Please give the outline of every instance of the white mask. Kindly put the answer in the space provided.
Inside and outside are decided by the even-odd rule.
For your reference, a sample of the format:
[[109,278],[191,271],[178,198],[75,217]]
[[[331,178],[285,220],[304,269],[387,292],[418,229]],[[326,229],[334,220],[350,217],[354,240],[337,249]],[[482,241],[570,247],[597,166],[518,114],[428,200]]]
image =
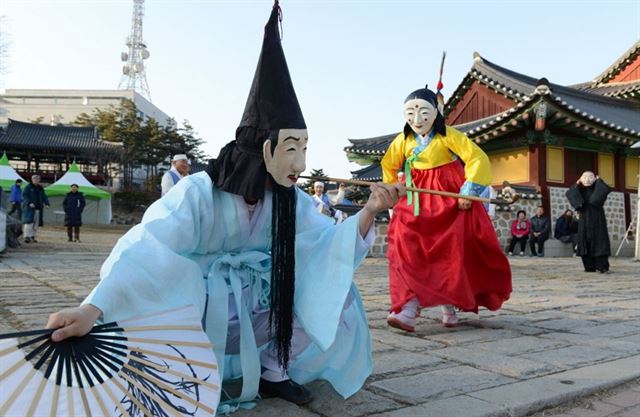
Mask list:
[[405,120],[409,125],[413,131],[423,137],[429,133],[436,119],[438,113],[436,108],[427,101],[422,99],[413,99],[408,101],[404,105],[404,112]]
[[295,185],[300,174],[306,170],[306,153],[308,138],[308,134],[306,129],[280,129],[278,135],[278,142],[272,154],[271,149],[271,140],[265,141],[263,147],[263,155],[267,171],[279,185],[286,187],[291,187]]

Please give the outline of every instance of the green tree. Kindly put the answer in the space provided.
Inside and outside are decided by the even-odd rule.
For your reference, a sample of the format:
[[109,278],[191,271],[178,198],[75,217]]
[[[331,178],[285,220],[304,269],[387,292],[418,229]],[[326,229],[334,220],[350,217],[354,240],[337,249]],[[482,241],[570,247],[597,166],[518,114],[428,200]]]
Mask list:
[[[309,176],[320,178],[328,178],[328,176],[324,173],[323,169],[311,169]],[[303,189],[311,193],[313,193],[313,184],[318,180],[307,180],[303,185]]]
[[153,117],[143,121],[132,100],[123,100],[119,107],[112,106],[106,110],[94,109],[91,115],[84,113],[80,114],[72,124],[79,126],[96,126],[103,140],[108,141],[122,143],[121,170],[125,189],[129,189],[132,184],[133,171],[137,168],[144,168],[146,172],[146,179],[145,183],[149,189],[154,188],[156,180],[159,174],[158,167],[164,165],[166,168],[172,155],[182,153],[186,154],[194,160],[202,160],[205,156],[201,148],[204,143],[187,120],[183,121],[183,126],[179,127],[174,119],[169,119],[164,125],[160,125]]

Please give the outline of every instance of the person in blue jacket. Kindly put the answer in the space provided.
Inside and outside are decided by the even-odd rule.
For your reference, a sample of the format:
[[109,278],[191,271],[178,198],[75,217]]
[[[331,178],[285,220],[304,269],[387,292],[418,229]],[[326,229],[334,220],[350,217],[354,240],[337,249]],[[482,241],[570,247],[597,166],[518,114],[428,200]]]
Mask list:
[[22,179],[17,179],[11,187],[10,194],[10,199],[11,209],[8,213],[8,215],[12,215],[15,212],[17,212],[18,219],[22,217],[22,207],[21,209],[22,201]]

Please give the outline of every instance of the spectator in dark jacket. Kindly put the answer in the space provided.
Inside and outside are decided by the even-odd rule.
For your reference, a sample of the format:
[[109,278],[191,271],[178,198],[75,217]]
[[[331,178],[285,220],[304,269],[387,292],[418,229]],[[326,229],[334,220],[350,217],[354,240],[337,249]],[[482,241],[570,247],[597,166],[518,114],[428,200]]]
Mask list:
[[517,219],[512,222],[511,229],[511,240],[508,251],[509,256],[512,256],[516,243],[520,242],[520,256],[524,256],[524,252],[526,247],[526,242],[530,232],[530,221],[526,219],[526,215],[525,211],[521,210],[517,212]]
[[12,215],[15,211],[20,220],[22,216],[22,207],[21,209],[22,201],[22,188],[21,190],[22,183],[22,179],[17,179],[11,187],[10,197],[9,201],[12,209],[8,213],[8,215]]
[[40,175],[33,175],[31,178],[31,183],[26,186],[22,193],[23,201],[22,221],[24,226],[25,243],[37,242],[36,237],[38,228],[43,225],[43,210],[45,206],[49,208],[49,202],[43,188],[40,184]]
[[68,240],[69,242],[73,241],[73,236],[75,236],[75,241],[80,243],[79,236],[80,228],[82,225],[82,213],[86,203],[83,193],[78,192],[78,184],[71,184],[71,190],[65,197],[62,204],[65,214],[65,219],[64,224],[67,229]]
[[574,218],[574,214],[572,210],[567,209],[562,216],[558,218],[555,225],[554,234],[555,239],[559,240],[563,243],[571,243],[574,253],[576,252],[577,238],[578,225],[578,221]]
[[[530,221],[531,225],[530,240],[529,239],[530,244],[531,256],[535,256],[544,257],[544,242],[549,238],[550,230],[550,222],[548,217],[544,216],[544,209],[541,205],[536,208],[535,214]],[[536,251],[536,242],[538,244],[538,248]]]

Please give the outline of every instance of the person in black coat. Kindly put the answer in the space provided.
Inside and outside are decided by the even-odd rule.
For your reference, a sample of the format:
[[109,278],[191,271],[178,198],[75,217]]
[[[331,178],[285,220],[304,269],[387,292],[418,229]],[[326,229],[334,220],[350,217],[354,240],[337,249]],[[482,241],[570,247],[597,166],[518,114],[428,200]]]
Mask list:
[[554,235],[555,239],[556,239],[563,243],[570,243],[575,254],[576,250],[578,226],[578,222],[574,217],[573,210],[567,209],[557,220],[555,226]]
[[63,207],[65,214],[64,224],[67,228],[68,240],[70,243],[72,240],[72,230],[75,237],[75,241],[80,243],[79,236],[79,230],[83,220],[81,218],[83,210],[86,204],[83,193],[78,192],[78,185],[72,183],[71,190],[65,197],[63,201]]
[[[535,256],[544,257],[544,243],[549,238],[550,230],[550,223],[549,218],[544,215],[544,209],[541,205],[536,208],[535,215],[530,220],[531,226],[529,240],[530,244],[531,256]],[[536,252],[536,242],[538,245],[538,249]]]
[[566,195],[570,203],[580,214],[578,225],[577,244],[577,254],[582,257],[583,264],[586,272],[592,272],[609,273],[610,243],[605,214],[603,206],[611,189],[605,182],[590,171],[585,171],[576,184],[567,191]]

